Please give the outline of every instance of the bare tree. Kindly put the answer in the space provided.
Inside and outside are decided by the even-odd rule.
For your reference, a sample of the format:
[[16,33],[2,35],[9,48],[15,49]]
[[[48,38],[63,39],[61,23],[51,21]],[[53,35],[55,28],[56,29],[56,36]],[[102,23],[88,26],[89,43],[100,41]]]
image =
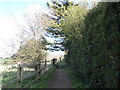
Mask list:
[[27,14],[24,15],[25,25],[23,25],[20,27],[21,33],[18,35],[21,41],[20,40],[20,44],[21,44],[19,49],[15,56],[21,60],[26,60],[30,59],[33,60],[37,61],[35,60],[39,61],[44,59],[46,55],[45,51],[43,50],[44,48],[43,44],[42,46],[41,38],[43,34],[45,31],[45,30],[47,23],[48,19],[48,15],[44,13],[36,13],[32,16],[31,16]]
[[43,32],[44,33],[45,32],[45,28],[47,24],[48,18],[47,14],[43,13],[35,13],[34,16],[31,16],[27,14],[24,15],[24,18],[26,25],[23,25],[21,29],[22,29],[22,36],[24,36],[24,38],[30,39],[31,38],[35,38],[33,39],[37,40],[41,38]]

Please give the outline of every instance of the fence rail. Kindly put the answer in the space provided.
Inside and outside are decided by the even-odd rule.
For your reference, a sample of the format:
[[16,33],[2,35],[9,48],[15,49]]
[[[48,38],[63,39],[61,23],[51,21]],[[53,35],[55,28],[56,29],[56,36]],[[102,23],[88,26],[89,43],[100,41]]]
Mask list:
[[[16,84],[16,88],[19,88],[21,83],[22,83],[23,80],[33,76],[36,76],[36,78],[32,81],[23,87],[26,88],[28,87],[37,81],[40,77],[39,78],[40,75],[45,73],[45,72],[49,70],[53,63],[52,64],[52,61],[48,61],[46,60],[43,62],[41,62],[45,64],[42,64],[39,62],[26,63],[10,66],[6,67],[5,70],[7,70],[17,68],[17,78],[6,83],[4,83],[2,84],[2,88],[5,88],[13,84]],[[35,71],[34,72],[27,75],[23,75],[24,69],[25,68],[27,67],[28,68],[35,68]],[[51,62],[49,65],[48,66],[47,62]]]

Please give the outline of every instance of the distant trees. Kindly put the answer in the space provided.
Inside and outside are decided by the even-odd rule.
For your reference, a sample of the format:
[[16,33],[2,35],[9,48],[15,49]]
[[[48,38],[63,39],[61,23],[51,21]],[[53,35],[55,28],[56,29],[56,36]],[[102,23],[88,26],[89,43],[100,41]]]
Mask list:
[[25,26],[24,24],[21,28],[21,34],[19,35],[20,41],[21,39],[20,48],[19,47],[18,51],[11,57],[15,59],[15,58],[19,60],[24,62],[25,61],[31,60],[34,61],[39,61],[44,59],[46,55],[45,51],[44,50],[44,45],[42,43],[43,33],[45,32],[46,24],[47,26],[48,15],[44,13],[38,13],[40,12],[33,14],[33,16],[27,15],[27,13],[24,17],[25,21]]
[[35,39],[30,39],[25,45],[21,45],[19,49],[16,54],[18,56],[16,57],[22,60],[30,60],[39,61],[44,59],[46,55],[44,49],[44,47],[40,41],[36,41]]

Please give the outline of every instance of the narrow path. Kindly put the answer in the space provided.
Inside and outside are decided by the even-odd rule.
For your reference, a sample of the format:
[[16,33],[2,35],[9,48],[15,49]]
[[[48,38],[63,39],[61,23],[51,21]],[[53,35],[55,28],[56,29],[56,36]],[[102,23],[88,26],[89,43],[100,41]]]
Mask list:
[[48,88],[72,88],[71,81],[68,75],[64,69],[57,69],[55,74],[52,79],[49,85],[48,84]]

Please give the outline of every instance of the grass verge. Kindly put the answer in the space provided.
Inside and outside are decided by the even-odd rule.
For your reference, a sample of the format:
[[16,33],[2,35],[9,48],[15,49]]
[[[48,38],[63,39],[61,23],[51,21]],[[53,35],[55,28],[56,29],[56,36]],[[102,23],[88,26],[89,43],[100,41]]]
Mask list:
[[41,77],[38,82],[39,83],[36,83],[30,87],[33,88],[47,88],[49,82],[52,78],[52,77],[54,74],[56,70],[55,71],[55,67],[53,67],[49,70],[47,70],[49,71],[40,76]]
[[[47,88],[48,82],[50,81],[56,70],[55,71],[56,68],[55,67],[51,67],[47,72],[40,76],[40,80],[39,78],[38,82],[35,83],[28,88]],[[24,80],[23,81],[20,86],[20,88],[22,88],[27,84],[29,83],[37,77],[35,76],[33,76]],[[7,87],[4,88],[16,88],[16,84],[13,84]]]
[[67,72],[71,79],[72,83],[72,88],[86,88],[86,86],[82,84],[82,82],[78,80],[75,76],[75,74],[71,67],[67,64],[65,64],[64,67],[65,71]]

